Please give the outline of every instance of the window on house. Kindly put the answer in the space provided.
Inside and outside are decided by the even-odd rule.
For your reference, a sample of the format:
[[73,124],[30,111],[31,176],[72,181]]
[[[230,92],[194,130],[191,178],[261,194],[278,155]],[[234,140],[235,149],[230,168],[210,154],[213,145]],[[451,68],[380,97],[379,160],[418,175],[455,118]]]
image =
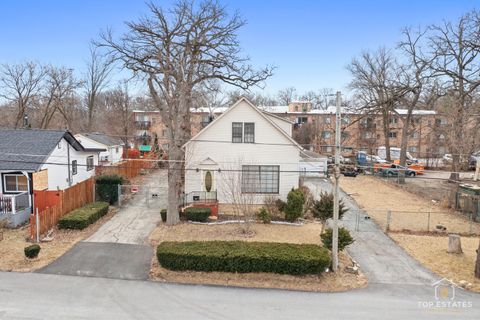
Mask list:
[[86,170],[89,171],[94,169],[94,160],[93,156],[88,156],[86,160]]
[[118,155],[119,152],[119,148],[120,147],[116,146],[115,150]]
[[397,138],[397,133],[395,132],[389,132],[389,138]]
[[418,152],[417,151],[417,147],[415,146],[410,146],[409,148],[408,146],[408,151],[414,153]]
[[350,123],[350,119],[347,117],[342,117],[341,120],[342,124],[348,124]]
[[244,143],[254,143],[255,141],[255,124],[253,123],[244,123]]
[[329,131],[323,131],[322,134],[322,138],[325,139],[329,139],[331,136],[331,132]]
[[72,168],[72,175],[76,175],[78,171],[77,164],[77,160],[72,160],[71,164]]
[[325,123],[328,124],[332,123],[331,122],[331,118],[330,117],[326,117],[325,119]]
[[389,118],[389,123],[392,124],[396,124],[398,122],[398,118],[396,117],[393,117]]
[[247,165],[242,165],[242,193],[266,193],[279,194],[279,166],[269,166]]
[[28,180],[24,175],[20,174],[6,174],[3,176],[4,180],[3,182],[4,186],[5,192],[21,192],[28,191]]
[[243,141],[243,123],[239,122],[233,122],[232,125],[232,142],[235,143],[242,143]]
[[348,139],[350,137],[350,133],[348,132],[342,132],[341,134],[341,138],[344,139]]
[[308,118],[306,117],[298,117],[297,119],[297,123],[300,124],[304,124],[308,122]]
[[418,132],[413,132],[412,135],[412,139],[418,139]]

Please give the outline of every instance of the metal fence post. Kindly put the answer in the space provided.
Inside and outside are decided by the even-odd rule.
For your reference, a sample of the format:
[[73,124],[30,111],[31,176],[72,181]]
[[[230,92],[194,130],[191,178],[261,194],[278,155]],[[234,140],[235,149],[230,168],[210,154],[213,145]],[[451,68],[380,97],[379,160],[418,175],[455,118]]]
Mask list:
[[38,211],[38,206],[36,209],[36,242],[39,243],[40,241],[40,221]]
[[119,208],[121,205],[121,184],[118,184],[117,187],[117,194],[118,198],[117,200]]
[[389,232],[390,231],[391,215],[391,210],[387,210],[387,217],[386,228],[386,232]]
[[427,232],[431,231],[430,230],[430,222],[431,214],[429,211],[427,214],[428,218],[427,216]]

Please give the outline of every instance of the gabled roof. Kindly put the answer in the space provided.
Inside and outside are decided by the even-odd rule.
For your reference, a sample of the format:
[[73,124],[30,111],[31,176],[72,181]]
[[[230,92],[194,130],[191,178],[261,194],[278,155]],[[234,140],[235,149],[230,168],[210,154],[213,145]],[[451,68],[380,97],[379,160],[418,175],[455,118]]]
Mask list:
[[[72,147],[78,151],[98,151],[98,149],[87,149],[82,146],[69,131],[63,130],[18,129],[0,129],[0,170],[25,171],[36,171],[40,168],[51,153],[61,140],[64,137]],[[103,148],[99,150],[105,151]]]
[[103,145],[108,146],[116,146],[125,144],[121,141],[122,140],[107,135],[102,133],[82,133],[78,135],[80,135],[92,140]]
[[202,135],[217,122],[221,120],[224,116],[236,108],[243,101],[247,103],[254,110],[269,123],[279,132],[290,141],[293,145],[297,146],[301,150],[303,150],[303,147],[299,145],[296,141],[283,130],[272,120],[268,116],[268,115],[254,105],[247,99],[244,96],[235,103],[223,113],[212,121],[209,125],[204,128],[193,137],[186,143],[182,146],[184,147],[192,141],[201,140],[198,138]]

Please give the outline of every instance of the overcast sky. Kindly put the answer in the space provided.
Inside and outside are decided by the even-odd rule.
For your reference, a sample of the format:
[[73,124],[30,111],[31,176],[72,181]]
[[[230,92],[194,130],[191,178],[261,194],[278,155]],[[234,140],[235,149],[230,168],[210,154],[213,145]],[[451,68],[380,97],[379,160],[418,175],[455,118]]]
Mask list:
[[[240,37],[243,49],[252,59],[254,65],[274,64],[277,68],[275,74],[267,83],[266,92],[271,93],[288,86],[294,86],[301,92],[326,87],[344,91],[349,81],[349,75],[345,67],[353,57],[363,50],[375,49],[383,45],[394,46],[399,39],[400,29],[405,26],[426,25],[456,18],[462,13],[474,8],[477,1],[463,0],[374,1],[370,0],[353,1],[301,1],[223,0],[230,10],[238,10],[249,24],[241,30]],[[27,59],[74,68],[79,75],[83,72],[89,40],[97,37],[100,30],[111,27],[117,35],[125,30],[123,22],[136,19],[147,12],[145,1],[138,0],[2,0],[0,4],[0,63],[16,63]],[[173,1],[154,1],[159,4],[167,6]]]

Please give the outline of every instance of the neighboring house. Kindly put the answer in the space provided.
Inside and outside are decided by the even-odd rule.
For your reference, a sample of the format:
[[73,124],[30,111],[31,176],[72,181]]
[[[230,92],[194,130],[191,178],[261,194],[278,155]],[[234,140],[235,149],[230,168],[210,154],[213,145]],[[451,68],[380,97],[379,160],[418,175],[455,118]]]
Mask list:
[[261,111],[246,99],[242,98],[202,130],[184,145],[185,151],[185,195],[187,203],[209,199],[217,199],[219,204],[233,204],[232,192],[235,192],[237,197],[252,197],[252,204],[263,204],[266,196],[272,196],[285,200],[290,190],[299,186],[299,165],[302,147],[295,142],[292,137],[292,122],[278,116]]
[[102,148],[85,148],[69,131],[61,130],[14,129],[10,130],[0,130],[0,220],[8,219],[10,226],[16,226],[27,221],[33,207],[34,200],[32,195],[34,190],[63,190],[93,176],[95,172],[95,167],[98,163],[98,154],[106,150]]
[[75,137],[84,147],[89,148],[97,148],[106,149],[106,151],[100,152],[99,157],[99,163],[102,164],[112,165],[122,161],[122,159],[124,144],[120,139],[114,138],[101,133],[84,133],[82,134],[76,134]]

